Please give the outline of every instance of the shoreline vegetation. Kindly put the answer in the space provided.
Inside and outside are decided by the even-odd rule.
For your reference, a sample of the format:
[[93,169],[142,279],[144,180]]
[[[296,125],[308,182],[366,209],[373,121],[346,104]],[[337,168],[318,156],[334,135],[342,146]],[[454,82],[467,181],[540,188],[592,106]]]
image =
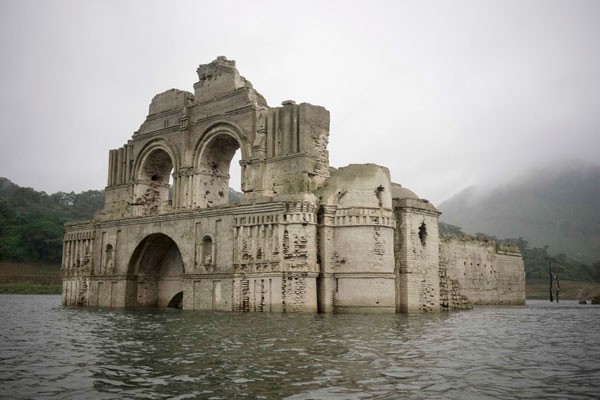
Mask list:
[[[600,295],[600,282],[592,281],[580,281],[564,280],[560,279],[560,288],[559,299],[570,300],[579,300],[583,299],[589,301],[595,296]],[[548,278],[544,280],[534,280],[526,281],[526,298],[529,300],[543,300],[549,298],[549,283]]]
[[[62,284],[59,265],[40,265],[21,263],[10,263],[0,262],[0,294],[62,294]],[[600,293],[600,282],[589,281],[561,280],[560,299],[569,300],[579,300],[583,298],[588,300]],[[526,281],[526,299],[531,300],[548,299],[548,279],[532,279]]]
[[62,292],[62,285],[53,285],[37,284],[29,282],[23,282],[19,283],[0,283],[0,294],[45,294],[43,295],[51,294],[60,295]]
[[56,265],[41,265],[22,263],[14,263],[0,262],[0,293],[5,294],[61,294],[62,290],[62,281],[60,273],[60,266]]

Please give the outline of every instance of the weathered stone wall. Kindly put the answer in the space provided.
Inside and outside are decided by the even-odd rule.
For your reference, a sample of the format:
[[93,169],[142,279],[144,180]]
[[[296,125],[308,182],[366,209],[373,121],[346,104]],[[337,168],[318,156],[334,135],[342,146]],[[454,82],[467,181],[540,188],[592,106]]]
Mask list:
[[395,242],[395,256],[397,283],[397,290],[396,307],[398,312],[436,312],[440,310],[439,253],[439,247],[438,218],[440,213],[428,201],[415,198],[399,198],[394,198],[394,209],[396,221]]
[[[85,225],[87,232],[76,232],[78,238],[86,238],[70,244],[73,234],[66,236],[67,248],[77,248],[80,256],[66,256],[66,259],[82,259],[86,248],[93,247],[95,257],[91,259],[86,274],[65,272],[65,288],[66,304],[114,307],[135,306],[166,306],[174,295],[183,290],[183,308],[210,310],[279,311],[317,311],[316,282],[318,267],[316,263],[316,216],[314,203],[270,203],[259,205],[243,205],[217,209],[199,210],[184,215],[176,213],[138,218],[128,221],[113,221],[97,222],[91,232],[91,225]],[[79,298],[83,274],[87,292]],[[75,261],[66,261],[64,265],[76,265]],[[100,238],[92,242],[87,237]],[[71,229],[82,229],[81,225]],[[95,272],[90,265],[96,265]]]
[[347,312],[395,312],[395,287],[393,242],[395,221],[392,210],[390,174],[387,168],[371,164],[365,165],[351,165],[334,171],[324,187],[318,193],[323,207],[320,224],[320,248],[321,272],[319,282],[322,311]]
[[473,304],[471,300],[461,292],[461,287],[458,280],[450,278],[447,269],[445,265],[440,265],[440,309],[443,311],[456,311],[472,309],[473,308]]
[[493,240],[476,238],[464,235],[446,235],[442,236],[440,247],[440,265],[446,269],[448,278],[457,281],[460,286],[460,292],[475,304],[508,304],[512,305],[525,304],[525,276],[522,258],[516,247],[504,247]]
[[92,223],[87,222],[75,223],[67,224],[65,235],[63,241],[63,255],[61,269],[63,279],[62,302],[66,305],[87,305],[88,280],[88,276],[94,273],[94,263],[93,254],[95,243],[95,234]]

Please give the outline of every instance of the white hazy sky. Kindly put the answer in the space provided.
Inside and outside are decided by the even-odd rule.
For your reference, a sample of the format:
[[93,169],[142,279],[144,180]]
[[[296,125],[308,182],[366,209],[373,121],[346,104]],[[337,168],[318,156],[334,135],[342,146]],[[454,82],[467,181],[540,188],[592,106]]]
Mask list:
[[485,1],[194,1],[0,0],[0,135],[0,174],[19,184],[48,192],[99,189],[106,185],[108,150],[123,145],[144,120],[153,95],[171,88],[193,91],[197,66],[224,55],[237,61],[238,69],[274,107],[288,99],[325,106],[331,113],[330,160],[332,166],[371,162],[389,167],[394,180],[437,204],[468,185],[503,183],[525,170],[567,160],[599,163],[600,139],[600,1],[553,0]]

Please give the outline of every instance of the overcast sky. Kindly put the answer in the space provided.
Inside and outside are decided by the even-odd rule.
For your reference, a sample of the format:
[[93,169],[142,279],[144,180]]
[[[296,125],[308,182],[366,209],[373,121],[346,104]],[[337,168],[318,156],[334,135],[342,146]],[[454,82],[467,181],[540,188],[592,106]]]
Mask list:
[[469,185],[502,183],[526,170],[569,159],[599,163],[600,141],[600,1],[351,1],[102,1],[0,0],[0,115],[1,119],[0,174],[18,184],[49,192],[105,188],[109,149],[120,147],[144,121],[152,96],[173,87],[193,92],[197,67],[222,55],[235,60],[241,72],[273,107],[288,99],[325,106],[331,112],[330,161],[333,166],[371,162],[389,167],[393,180],[437,204]]

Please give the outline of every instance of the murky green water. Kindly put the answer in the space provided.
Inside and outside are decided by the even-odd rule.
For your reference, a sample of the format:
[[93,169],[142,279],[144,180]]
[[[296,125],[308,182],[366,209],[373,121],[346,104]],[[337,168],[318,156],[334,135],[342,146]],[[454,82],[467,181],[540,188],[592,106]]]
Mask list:
[[528,302],[527,307],[511,308],[484,307],[467,312],[431,315],[324,315],[213,313],[171,310],[118,310],[63,308],[59,296],[0,295],[0,398],[95,399],[128,398],[195,398],[218,399],[243,398],[332,399],[431,399],[598,398],[600,391],[600,307],[573,303]]

